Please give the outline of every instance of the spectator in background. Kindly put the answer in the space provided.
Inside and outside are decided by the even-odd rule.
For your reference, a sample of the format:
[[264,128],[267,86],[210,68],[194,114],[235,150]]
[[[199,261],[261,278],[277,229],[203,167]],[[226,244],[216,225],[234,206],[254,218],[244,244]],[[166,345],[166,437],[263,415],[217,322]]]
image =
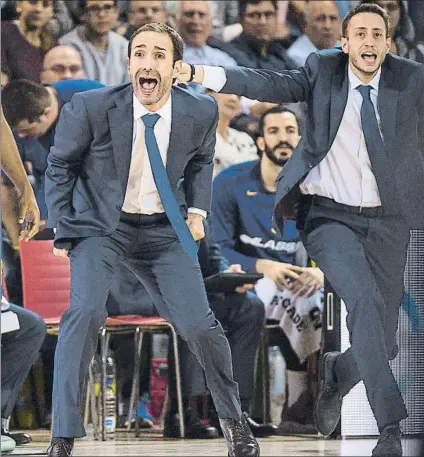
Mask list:
[[70,45],[75,47],[82,57],[86,76],[90,79],[98,81],[106,85],[111,85],[124,83],[129,81],[129,78],[126,66],[126,60],[128,52],[128,40],[111,30],[115,27],[118,16],[118,12],[116,0],[85,0],[85,23],[78,26],[59,40],[59,44]]
[[65,45],[56,46],[46,53],[43,63],[43,70],[41,74],[41,82],[44,84],[51,84],[61,80],[74,79],[81,79],[85,78],[81,56],[74,47]]
[[217,39],[222,40],[223,31],[226,26],[231,25],[236,23],[238,18],[238,0],[231,0],[221,1],[213,1],[215,11],[214,12],[214,19],[213,24],[212,35]]
[[229,42],[222,45],[221,49],[226,52],[235,59],[238,65],[252,68],[267,69],[278,71],[297,68],[295,64],[289,57],[286,51],[281,43],[275,39],[277,31],[277,0],[240,0],[239,5],[239,10],[240,20],[243,27],[243,32],[237,37]]
[[413,23],[415,29],[417,42],[424,43],[424,11],[423,4],[414,0],[407,0],[408,12]]
[[334,1],[328,0],[329,1],[309,2],[305,12],[306,24],[305,33],[296,40],[288,50],[288,54],[293,61],[299,66],[303,66],[308,56],[313,52],[319,50],[332,48],[341,45],[339,41],[341,33],[341,20],[338,7]]
[[[260,133],[256,143],[262,154],[260,160],[234,165],[223,172],[214,179],[212,206],[212,222],[215,238],[221,249],[224,256],[232,263],[240,264],[245,272],[252,273],[262,273],[280,289],[289,288],[285,278],[292,278],[292,290],[301,288],[303,283],[310,283],[313,289],[318,290],[323,286],[323,274],[317,269],[307,267],[307,257],[294,221],[290,220],[285,221],[283,235],[276,231],[272,219],[276,189],[276,178],[292,155],[300,139],[299,125],[295,114],[290,110],[278,106],[266,111],[260,121]],[[282,422],[279,427],[282,434],[308,433],[317,433],[313,425],[312,402],[308,389],[307,374],[307,362],[301,363],[288,338],[283,331],[278,331],[278,342],[286,362],[287,372],[287,407],[282,414]]]
[[53,0],[19,0],[16,4],[16,10],[19,16],[18,21],[2,22],[1,33],[1,68],[7,68],[9,80],[18,79],[27,79],[36,82],[40,82],[40,73],[42,69],[44,54],[55,44],[52,36],[46,27],[53,15]]
[[36,194],[42,218],[45,222],[47,215],[47,211],[44,199],[44,177],[47,166],[47,157],[53,144],[56,126],[62,106],[69,101],[75,93],[103,87],[101,83],[91,80],[80,79],[60,81],[46,86],[25,80],[18,80],[10,82],[2,91],[2,103],[4,114],[12,129],[21,139],[38,139],[36,143],[38,148],[33,147],[27,152],[26,159],[32,162],[34,176],[36,180]]
[[232,66],[237,65],[234,59],[224,52],[218,49],[213,48],[207,45],[207,41],[211,34],[214,17],[213,3],[209,0],[205,1],[201,0],[182,0],[177,2],[175,16],[177,30],[183,39],[185,44],[183,60],[195,64],[226,66]]
[[68,1],[62,0],[54,0],[53,7],[53,16],[47,25],[47,28],[56,41],[62,36],[70,31],[74,28],[74,23],[70,12],[67,6]]
[[165,0],[129,0],[128,23],[117,28],[116,32],[129,40],[134,32],[139,28],[144,25],[152,22],[167,23],[168,19],[168,12]]
[[231,120],[236,117],[240,110],[240,97],[235,95],[227,94],[221,94],[209,91],[209,94],[217,100],[218,104],[219,118],[216,135],[216,142],[214,160],[214,177],[226,168],[234,164],[257,159],[258,157],[256,146],[251,136],[244,132],[238,131],[230,127]]
[[392,41],[391,48],[391,52],[403,57],[413,60],[420,63],[424,63],[424,43],[417,43],[415,37],[415,33],[412,22],[402,0],[367,0],[360,3],[375,3],[384,9],[389,16],[390,22],[390,27],[389,34]]

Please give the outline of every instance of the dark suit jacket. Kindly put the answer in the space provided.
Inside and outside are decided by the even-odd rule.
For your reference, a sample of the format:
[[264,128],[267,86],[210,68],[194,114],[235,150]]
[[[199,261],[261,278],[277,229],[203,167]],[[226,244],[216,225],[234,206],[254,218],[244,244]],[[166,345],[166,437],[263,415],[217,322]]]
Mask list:
[[[48,226],[57,228],[56,242],[90,236],[103,236],[115,230],[118,224],[127,186],[133,141],[133,91],[130,83],[98,90],[75,94],[70,102],[63,107],[56,130],[54,145],[49,154],[46,175],[46,200],[49,215]],[[178,87],[172,87],[172,122],[166,169],[171,186],[183,212],[189,207],[195,207],[206,211],[210,210],[212,172],[218,113],[216,102],[211,97],[198,94],[192,94]]]
[[[305,101],[308,105],[308,117],[306,129],[295,152],[278,177],[275,216],[281,230],[283,218],[293,217],[292,204],[300,195],[298,184],[327,154],[337,133],[346,105],[348,93],[348,57],[341,50],[326,50],[310,55],[304,67],[298,70],[276,72],[265,70],[254,70],[243,68],[226,68],[227,82],[221,92],[243,95],[249,98],[269,102],[284,103]],[[378,98],[378,108],[381,119],[383,136],[395,180],[394,184],[400,197],[405,219],[411,228],[424,228],[424,65],[389,54],[383,63]]]

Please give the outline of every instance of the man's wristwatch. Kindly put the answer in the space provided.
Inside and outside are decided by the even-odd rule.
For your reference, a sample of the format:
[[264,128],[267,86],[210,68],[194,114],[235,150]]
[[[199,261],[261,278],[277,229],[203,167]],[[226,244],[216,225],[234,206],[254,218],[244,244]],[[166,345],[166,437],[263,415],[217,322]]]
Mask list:
[[195,76],[195,66],[193,64],[189,64],[189,65],[191,69],[191,75],[188,81],[188,83],[192,82]]

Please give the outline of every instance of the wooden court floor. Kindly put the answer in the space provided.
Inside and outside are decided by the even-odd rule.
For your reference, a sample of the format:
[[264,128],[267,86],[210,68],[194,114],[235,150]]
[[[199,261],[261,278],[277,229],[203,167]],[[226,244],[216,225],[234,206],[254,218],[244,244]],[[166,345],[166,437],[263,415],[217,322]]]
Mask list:
[[[184,456],[227,456],[226,447],[224,439],[204,440],[181,440],[163,439],[159,433],[151,432],[136,439],[133,434],[119,433],[115,441],[105,442],[78,440],[76,444],[74,456],[170,456],[175,457]],[[262,457],[270,456],[371,456],[372,450],[376,443],[376,439],[352,439],[332,440],[315,437],[276,437],[259,440]],[[33,443],[29,445],[17,448],[11,455],[42,455],[48,447],[48,434],[44,432],[36,432],[32,431]],[[422,452],[419,447],[419,440],[406,437],[403,441],[404,456],[423,456]]]

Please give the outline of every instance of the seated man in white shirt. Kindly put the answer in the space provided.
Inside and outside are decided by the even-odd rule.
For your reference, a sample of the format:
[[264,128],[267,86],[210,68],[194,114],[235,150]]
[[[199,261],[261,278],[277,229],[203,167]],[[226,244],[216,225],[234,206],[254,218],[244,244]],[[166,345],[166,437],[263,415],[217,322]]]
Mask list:
[[299,37],[288,49],[288,54],[293,61],[299,66],[303,66],[311,52],[323,49],[329,49],[340,45],[340,27],[341,23],[339,10],[336,4],[333,0],[325,0],[327,1],[309,2],[305,12],[306,25],[304,34]]
[[226,53],[220,50],[207,45],[207,41],[212,33],[214,18],[214,11],[213,2],[209,1],[194,1],[183,0],[177,2],[175,16],[176,28],[183,38],[185,45],[183,60],[195,64],[223,66],[233,66],[237,65],[236,61]]

